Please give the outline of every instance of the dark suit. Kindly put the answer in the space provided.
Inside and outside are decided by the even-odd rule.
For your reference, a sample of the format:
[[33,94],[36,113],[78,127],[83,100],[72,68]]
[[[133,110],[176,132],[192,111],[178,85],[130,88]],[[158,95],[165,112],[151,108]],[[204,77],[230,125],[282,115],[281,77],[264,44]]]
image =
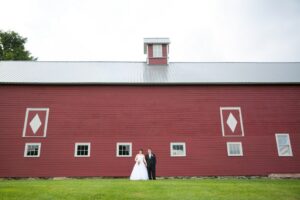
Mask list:
[[152,153],[150,158],[149,154],[147,154],[145,158],[147,163],[147,168],[148,174],[150,181],[151,179],[155,180],[156,178],[156,155]]

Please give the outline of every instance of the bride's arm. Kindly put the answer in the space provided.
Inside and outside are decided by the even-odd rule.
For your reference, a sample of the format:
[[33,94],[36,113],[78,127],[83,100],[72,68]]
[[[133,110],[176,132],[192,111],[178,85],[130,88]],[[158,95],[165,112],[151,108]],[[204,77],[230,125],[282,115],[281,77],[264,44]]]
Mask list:
[[143,158],[143,162],[145,163],[145,166],[147,166],[147,163],[145,159],[145,155]]
[[136,154],[135,161],[136,163],[138,160],[138,158]]

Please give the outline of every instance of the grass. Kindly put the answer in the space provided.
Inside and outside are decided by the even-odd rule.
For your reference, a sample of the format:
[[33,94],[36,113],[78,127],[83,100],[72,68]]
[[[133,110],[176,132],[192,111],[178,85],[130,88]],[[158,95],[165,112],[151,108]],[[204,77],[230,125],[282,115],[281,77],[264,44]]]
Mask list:
[[293,200],[300,199],[300,180],[292,180],[288,179],[282,180],[260,179],[219,179],[181,180],[177,179],[171,180],[143,181],[131,181],[124,179],[78,179],[56,180],[0,180],[0,200],[14,200],[18,199],[25,200],[31,200],[35,199],[44,200],[53,200],[57,199],[70,200],[86,200],[101,199],[106,200],[119,199],[117,200],[126,199],[130,200],[141,199],[155,200],[157,199],[196,200],[208,200],[213,199],[232,200],[236,199],[241,200],[263,200],[267,199],[272,200]]

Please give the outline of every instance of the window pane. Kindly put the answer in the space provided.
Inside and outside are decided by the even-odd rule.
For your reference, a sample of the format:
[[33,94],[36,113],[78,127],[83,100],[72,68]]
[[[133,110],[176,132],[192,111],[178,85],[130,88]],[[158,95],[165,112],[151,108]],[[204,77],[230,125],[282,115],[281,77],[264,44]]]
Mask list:
[[129,145],[126,145],[125,144],[124,149],[123,155],[129,155]]
[[153,45],[153,57],[162,57],[162,45]]
[[125,145],[127,146],[124,146],[124,151],[129,151],[129,145]]
[[88,149],[88,145],[78,145],[77,148],[77,155],[82,156],[87,156],[89,151]]
[[39,145],[29,145],[28,144],[27,149],[26,155],[29,156],[38,156],[39,152]]
[[290,149],[289,145],[283,145],[279,147],[280,155],[286,156],[291,155]]
[[235,154],[240,155],[241,154],[240,149],[240,145],[239,144],[235,144]]
[[285,135],[279,135],[277,136],[278,140],[278,144],[281,145],[288,145],[288,137]]
[[241,155],[241,145],[239,144],[229,144],[229,154],[232,155]]
[[235,154],[234,148],[232,144],[230,144],[229,147],[230,154]]
[[123,150],[123,145],[119,145],[119,152],[121,152],[122,154]]
[[288,145],[289,143],[289,139],[287,135],[278,135],[277,138],[278,136],[277,140],[278,138],[278,144],[281,145]]
[[33,155],[38,155],[38,150],[36,148],[33,152]]
[[184,155],[184,146],[183,145],[179,145],[176,144],[172,145],[172,154],[175,155]]
[[278,155],[281,156],[292,156],[292,152],[290,142],[289,135],[287,134],[276,134],[276,138],[278,151]]
[[125,156],[129,156],[130,154],[130,145],[124,145],[126,144],[122,145],[119,145],[118,148],[118,155]]

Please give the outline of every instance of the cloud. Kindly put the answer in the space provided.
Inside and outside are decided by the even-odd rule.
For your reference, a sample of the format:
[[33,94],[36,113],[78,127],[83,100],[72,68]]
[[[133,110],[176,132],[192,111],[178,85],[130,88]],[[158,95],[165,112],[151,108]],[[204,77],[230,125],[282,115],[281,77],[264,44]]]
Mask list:
[[27,48],[41,60],[136,60],[141,61],[145,60],[142,47],[143,37],[170,37],[171,41],[170,52],[170,61],[300,61],[299,55],[300,51],[300,3],[296,0],[229,0],[225,1],[219,0],[187,0],[183,1],[175,0],[113,0],[109,1],[89,0],[29,0],[25,1],[19,0],[1,1],[0,28],[4,30],[14,30],[28,38]]

